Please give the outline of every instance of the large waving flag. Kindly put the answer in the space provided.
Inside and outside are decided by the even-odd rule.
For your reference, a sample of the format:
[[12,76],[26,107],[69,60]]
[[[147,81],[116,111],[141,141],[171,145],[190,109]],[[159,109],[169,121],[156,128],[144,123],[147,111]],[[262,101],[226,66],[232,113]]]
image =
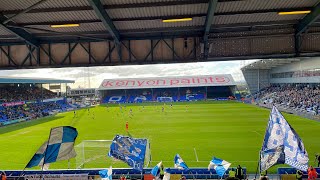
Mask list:
[[49,140],[44,143],[43,144],[35,154],[29,162],[26,167],[26,168],[30,168],[36,166],[49,165],[47,164],[51,163],[58,161],[65,160],[72,158],[76,156],[76,153],[74,149],[74,143],[78,134],[77,130],[75,128],[68,126],[62,126],[60,127],[52,128],[50,132]]
[[160,162],[151,170],[151,174],[156,177],[157,176],[160,174],[160,168],[162,164],[162,161]]
[[130,166],[135,169],[142,171],[142,170],[144,166],[144,162],[146,153],[147,143],[147,139],[137,139],[125,136],[120,135],[116,135],[113,140],[112,144],[110,146],[110,150],[108,154],[111,157],[121,160],[125,162]]
[[269,121],[265,136],[263,145],[260,154],[260,171],[266,170],[272,166],[278,164],[287,164],[291,166],[300,170],[306,171],[308,168],[308,163],[309,161],[308,154],[301,139],[295,131],[285,119],[275,106],[273,107],[269,119]]
[[99,174],[101,178],[101,180],[112,180],[112,168],[111,165],[109,169],[99,171]]
[[177,154],[176,155],[174,159],[174,163],[175,163],[174,167],[182,170],[188,170],[189,169],[187,165],[180,156],[181,155]]
[[211,168],[215,169],[216,173],[221,177],[223,177],[223,176],[230,166],[232,164],[224,160],[214,157],[213,158],[210,162],[208,168],[208,170],[213,169]]

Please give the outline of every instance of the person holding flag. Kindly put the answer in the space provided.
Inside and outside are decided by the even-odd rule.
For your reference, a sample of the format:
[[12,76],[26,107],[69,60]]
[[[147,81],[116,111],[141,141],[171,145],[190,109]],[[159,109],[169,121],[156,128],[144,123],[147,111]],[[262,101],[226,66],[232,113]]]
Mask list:
[[99,174],[101,178],[101,180],[112,180],[112,166],[110,166],[110,168],[103,170],[99,171]]
[[164,167],[162,163],[162,161],[160,162],[151,170],[151,174],[156,178],[157,177],[162,180],[164,176]]

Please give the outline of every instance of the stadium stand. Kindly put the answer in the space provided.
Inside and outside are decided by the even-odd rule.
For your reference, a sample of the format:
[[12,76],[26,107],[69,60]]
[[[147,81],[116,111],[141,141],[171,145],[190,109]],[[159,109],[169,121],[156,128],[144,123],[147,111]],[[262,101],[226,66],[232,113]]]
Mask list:
[[[0,106],[0,121],[1,125],[6,125],[37,118],[48,116],[53,114],[56,112],[60,112],[65,111],[69,108],[72,108],[66,103],[64,98],[57,98],[55,99],[47,99],[47,102],[36,101],[32,103],[27,103],[29,104],[24,103],[21,105],[4,106]],[[20,102],[24,102],[26,101],[22,101]]]
[[3,102],[12,102],[17,101],[32,100],[36,100],[42,97],[44,99],[48,99],[57,97],[57,94],[51,91],[44,88],[43,87],[43,91],[41,93],[41,89],[38,87],[27,84],[22,84],[18,86],[8,86],[0,87],[0,101]]
[[313,114],[320,114],[320,86],[309,86],[302,84],[292,84],[288,85],[275,85],[262,89],[254,95],[254,99],[262,101],[263,104],[274,104],[282,106],[288,108],[294,109],[298,111],[309,112]]
[[311,119],[320,120],[320,99],[319,101],[320,93],[320,62],[318,58],[304,58],[298,59],[292,58],[294,59],[268,60],[260,60],[247,65],[241,68],[242,72],[247,83],[252,96],[250,96],[242,101],[246,103],[255,103],[260,106],[269,108],[275,105],[282,111],[299,115]]
[[65,80],[49,79],[22,78],[6,78],[2,77],[0,80],[0,126],[8,125],[42,117],[47,116],[70,109],[72,107],[67,103],[66,98],[60,97],[55,93],[47,89],[42,87],[42,83],[47,84],[53,83],[74,82],[74,81]]

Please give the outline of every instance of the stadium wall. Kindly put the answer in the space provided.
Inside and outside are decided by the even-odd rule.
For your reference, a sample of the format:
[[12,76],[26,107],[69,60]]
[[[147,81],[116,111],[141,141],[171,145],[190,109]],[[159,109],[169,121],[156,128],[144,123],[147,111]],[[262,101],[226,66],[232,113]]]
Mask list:
[[[299,61],[273,68],[270,71],[270,83],[320,83],[320,57],[313,57],[315,58],[302,59]],[[288,76],[284,78],[274,78],[273,75],[278,75],[284,75]],[[318,72],[316,76],[313,74],[315,71]],[[303,76],[305,75],[307,76],[305,77],[300,77],[298,76]],[[283,74],[286,73],[288,74]],[[292,76],[294,77],[289,77]]]
[[250,91],[252,93],[254,93],[258,91],[263,88],[268,87],[270,84],[270,75],[269,70],[263,69],[245,69],[247,70],[243,70],[242,72],[247,83]]

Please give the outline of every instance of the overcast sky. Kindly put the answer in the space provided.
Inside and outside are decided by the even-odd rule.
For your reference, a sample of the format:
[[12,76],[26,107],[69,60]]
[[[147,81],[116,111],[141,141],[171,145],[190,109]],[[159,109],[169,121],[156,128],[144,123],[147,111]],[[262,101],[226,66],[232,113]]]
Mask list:
[[252,60],[250,61],[233,61],[213,62],[209,62],[178,64],[170,64],[148,65],[115,66],[103,67],[89,67],[67,68],[34,69],[18,70],[14,70],[0,71],[0,76],[28,77],[43,78],[71,79],[76,80],[74,84],[69,86],[73,88],[86,88],[90,87],[93,88],[98,88],[103,79],[125,78],[154,77],[177,76],[202,75],[225,74],[232,74],[233,78],[238,82],[244,80],[240,68],[245,65],[257,60]]

